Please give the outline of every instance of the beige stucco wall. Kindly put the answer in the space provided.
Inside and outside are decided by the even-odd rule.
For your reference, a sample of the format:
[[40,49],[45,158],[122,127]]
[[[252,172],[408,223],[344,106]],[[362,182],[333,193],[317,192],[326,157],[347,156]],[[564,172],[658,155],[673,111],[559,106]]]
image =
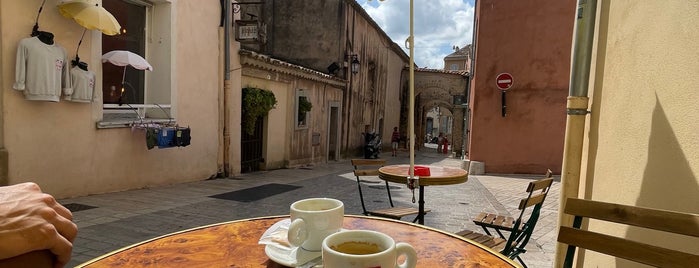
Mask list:
[[[192,127],[192,146],[146,150],[144,132],[126,128],[98,129],[94,126],[101,116],[101,102],[86,104],[63,102],[56,103],[27,101],[20,92],[13,89],[16,50],[19,40],[29,36],[41,0],[0,1],[0,29],[2,33],[2,103],[4,135],[3,143],[8,153],[8,179],[10,184],[26,181],[37,181],[44,190],[60,198],[204,179],[216,174],[218,155],[218,100],[222,70],[217,63],[220,56],[219,33],[220,4],[217,0],[191,1],[172,1],[173,16],[175,21],[173,66],[154,66],[154,68],[172,68],[173,104],[179,125]],[[47,0],[39,21],[40,29],[54,33],[56,42],[65,48],[69,58],[73,56],[83,28],[71,20],[61,16],[56,7],[57,0]],[[101,91],[100,32],[89,31],[80,48],[80,56],[97,75],[97,92]]]
[[[277,101],[276,107],[270,111],[265,119],[264,132],[265,147],[263,153],[263,157],[265,158],[264,169],[276,169],[284,167],[284,161],[288,154],[287,146],[288,138],[288,123],[293,121],[293,113],[289,112],[292,104],[293,93],[290,88],[289,84],[278,80],[276,74],[263,71],[246,69],[243,73],[242,82],[242,87],[251,87],[269,90],[273,92]],[[271,79],[273,74],[275,77],[274,81]],[[263,77],[271,77],[267,80]]]
[[[699,71],[699,3],[691,0],[667,1],[600,1],[599,32],[597,39],[596,64],[592,94],[589,130],[586,134],[588,152],[583,160],[583,169],[586,186],[582,195],[589,199],[695,213],[699,213],[699,111],[698,105]],[[699,254],[696,240],[609,225],[592,224],[590,228],[657,245],[670,247]],[[585,256],[584,267],[639,267],[626,261],[617,261],[611,257],[589,252]]]

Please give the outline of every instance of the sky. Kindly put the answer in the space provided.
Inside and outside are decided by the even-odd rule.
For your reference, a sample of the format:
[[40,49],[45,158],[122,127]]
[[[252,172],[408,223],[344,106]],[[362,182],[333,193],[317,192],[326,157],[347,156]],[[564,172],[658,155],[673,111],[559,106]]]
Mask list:
[[[454,52],[453,46],[463,47],[471,42],[474,11],[474,0],[413,0],[414,10],[414,16],[413,20],[415,45],[414,52],[414,60],[419,68],[441,69],[444,67],[443,58]],[[392,40],[400,46],[409,56],[409,51],[405,46],[405,42],[409,35],[409,0],[386,0],[382,1],[374,0],[356,0]]]

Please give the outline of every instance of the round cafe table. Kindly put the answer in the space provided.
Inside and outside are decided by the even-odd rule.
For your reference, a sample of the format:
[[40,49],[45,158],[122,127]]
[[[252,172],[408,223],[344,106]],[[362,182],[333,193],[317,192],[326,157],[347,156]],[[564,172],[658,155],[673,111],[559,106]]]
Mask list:
[[[257,243],[263,233],[275,223],[289,217],[287,216],[268,217],[240,220],[199,227],[166,235],[129,246],[96,258],[76,267],[185,267],[189,268],[204,267],[284,267],[270,260],[265,253],[265,246]],[[364,216],[355,216],[345,215],[343,229],[358,229],[373,230],[385,233],[398,242],[406,242],[414,247],[418,255],[417,267],[519,267],[513,261],[499,253],[477,243],[456,235],[421,225],[388,219]]]
[[[428,167],[430,172],[430,176],[422,176],[416,175],[419,179],[419,189],[418,208],[419,212],[416,219],[419,224],[424,224],[424,218],[425,214],[424,205],[424,186],[433,185],[447,185],[463,183],[468,180],[468,172],[460,168],[425,165],[414,165],[421,167]],[[410,165],[406,164],[402,164],[398,165],[389,165],[379,168],[379,178],[386,181],[397,183],[406,184],[409,173]]]

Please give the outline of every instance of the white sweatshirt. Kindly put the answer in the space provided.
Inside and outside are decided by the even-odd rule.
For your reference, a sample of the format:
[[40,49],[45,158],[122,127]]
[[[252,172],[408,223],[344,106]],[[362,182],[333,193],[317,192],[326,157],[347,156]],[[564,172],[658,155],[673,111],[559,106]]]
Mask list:
[[16,65],[16,78],[13,88],[24,92],[26,100],[49,101],[58,102],[60,98],[62,89],[70,88],[70,79],[67,64],[67,59],[65,50],[58,44],[49,45],[42,42],[36,37],[21,39],[17,48]]
[[72,88],[64,89],[64,99],[69,101],[87,103],[92,102],[93,100],[95,84],[95,75],[93,72],[84,70],[78,67],[79,66],[74,66],[70,71],[71,82]]

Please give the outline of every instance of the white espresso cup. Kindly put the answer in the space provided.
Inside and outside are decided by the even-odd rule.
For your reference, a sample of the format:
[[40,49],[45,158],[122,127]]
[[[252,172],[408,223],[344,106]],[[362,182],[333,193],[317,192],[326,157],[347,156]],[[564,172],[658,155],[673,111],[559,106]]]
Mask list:
[[[323,268],[392,268],[396,267],[405,268],[416,268],[417,256],[416,252],[412,246],[404,242],[397,243],[389,236],[379,232],[367,230],[349,230],[330,235],[323,241],[322,248]],[[398,264],[398,258],[405,255],[405,260],[402,264]]]
[[290,207],[291,225],[289,226],[288,239],[291,245],[300,247],[305,250],[310,251],[320,251],[322,241],[329,235],[340,231],[343,223],[344,211],[344,204],[339,200],[327,198],[313,198],[296,201]]

